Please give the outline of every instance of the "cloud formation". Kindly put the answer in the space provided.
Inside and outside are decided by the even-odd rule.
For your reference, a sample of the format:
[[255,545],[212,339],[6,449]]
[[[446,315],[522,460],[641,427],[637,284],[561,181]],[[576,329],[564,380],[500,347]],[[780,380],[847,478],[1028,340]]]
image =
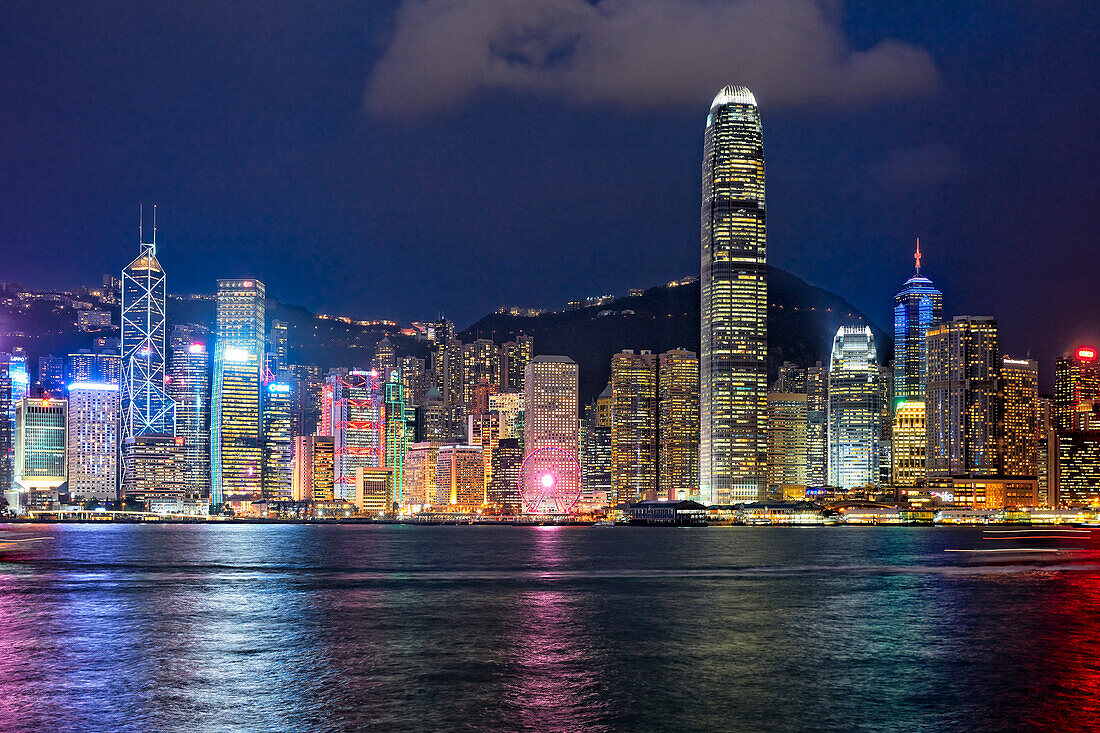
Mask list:
[[913,148],[897,149],[890,151],[884,159],[876,165],[872,176],[878,183],[892,188],[907,189],[923,187],[938,184],[955,176],[960,170],[959,162],[954,152],[943,143],[927,143]]
[[838,5],[830,0],[602,0],[594,5],[590,0],[405,0],[398,10],[393,40],[368,77],[366,108],[378,117],[408,118],[443,112],[482,91],[501,90],[562,98],[583,104],[609,104],[637,110],[708,100],[724,84],[745,84],[768,107],[859,103],[912,96],[934,90],[939,76],[933,59],[925,49],[888,38],[865,50],[855,50],[844,32]]

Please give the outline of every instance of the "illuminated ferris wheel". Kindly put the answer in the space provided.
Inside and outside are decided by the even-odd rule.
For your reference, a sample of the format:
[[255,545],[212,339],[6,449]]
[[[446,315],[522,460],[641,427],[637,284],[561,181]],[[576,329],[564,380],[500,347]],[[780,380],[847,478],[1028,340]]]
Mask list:
[[552,446],[545,446],[530,453],[522,462],[519,474],[519,490],[525,512],[533,514],[568,514],[574,509],[580,497],[581,483],[579,464],[575,456],[566,450]]

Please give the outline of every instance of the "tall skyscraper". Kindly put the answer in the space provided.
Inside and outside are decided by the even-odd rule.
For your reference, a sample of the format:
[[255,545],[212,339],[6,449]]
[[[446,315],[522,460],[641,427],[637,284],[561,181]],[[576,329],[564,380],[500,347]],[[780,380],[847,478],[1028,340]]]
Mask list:
[[926,463],[928,478],[977,477],[996,475],[999,469],[997,438],[999,424],[997,378],[1001,365],[996,321],[989,317],[959,316],[929,330],[926,335],[927,345],[926,423],[927,429]]
[[505,390],[522,391],[524,388],[523,381],[526,365],[533,356],[533,339],[529,336],[520,333],[514,341],[505,342],[501,348],[502,359],[501,370],[501,388]]
[[384,397],[382,384],[377,371],[352,370],[347,375],[331,374],[326,378],[332,393],[330,422],[334,439],[334,484],[335,498],[342,501],[356,502],[355,476],[357,468],[378,468],[384,466]]
[[893,484],[898,487],[914,487],[923,485],[926,478],[926,411],[925,402],[918,400],[905,400],[896,405],[893,419],[892,446]]
[[1077,430],[1074,424],[1074,414],[1082,403],[1100,398],[1100,359],[1096,348],[1089,346],[1079,346],[1057,361],[1055,373],[1054,414],[1054,425],[1056,430],[1061,431]]
[[[120,346],[122,369],[120,435],[122,439],[147,435],[175,435],[175,404],[165,391],[165,302],[166,292],[165,275],[156,256],[155,206],[152,242],[146,243],[139,225],[140,250],[138,257],[122,270],[122,282]],[[125,451],[127,443],[123,442],[123,468],[122,489],[126,491],[134,466]]]
[[176,404],[176,436],[182,440],[185,459],[184,468],[187,498],[194,500],[210,499],[210,391],[209,356],[206,346],[198,341],[191,341],[174,329],[168,369],[168,392]]
[[[578,463],[578,365],[571,359],[564,356],[542,355],[533,358],[527,365],[524,378],[525,395],[524,400],[524,452],[525,460],[537,451],[547,448],[556,449]],[[558,496],[575,496],[581,491],[579,472],[565,472],[557,477],[558,483],[555,488]],[[556,513],[560,508],[548,497],[539,508],[545,513]]]
[[292,386],[289,382],[272,381],[264,385],[262,411],[262,493],[264,498],[270,501],[287,501],[292,500],[294,443],[291,430],[293,401]]
[[807,453],[806,457],[807,485],[811,487],[824,487],[828,481],[827,420],[828,372],[819,362],[813,367],[807,368],[806,383],[807,405],[807,435],[806,439]]
[[844,489],[877,485],[879,480],[879,450],[880,422],[882,413],[880,377],[874,338],[869,327],[841,327],[834,338],[829,373],[828,416],[828,458],[829,484]]
[[69,383],[82,382],[109,383],[121,387],[122,361],[117,349],[112,353],[94,352],[88,348],[68,355],[67,374],[66,378]]
[[1012,359],[1007,357],[1002,357],[999,379],[1000,413],[1001,420],[998,449],[1000,461],[999,475],[1007,477],[1038,477],[1038,444],[1040,433],[1039,418],[1038,363],[1031,359]]
[[436,477],[436,504],[472,509],[482,506],[485,501],[484,469],[482,452],[480,446],[450,444],[439,447],[437,454]]
[[672,500],[698,500],[699,413],[698,392],[698,357],[694,352],[678,349],[663,353],[659,356],[658,371],[658,495]]
[[69,387],[67,471],[70,497],[88,500],[113,501],[118,500],[118,483],[117,458],[120,446],[118,440],[120,404],[119,385],[99,382],[72,382]]
[[332,501],[334,497],[333,488],[333,438],[329,436],[318,436],[310,435],[294,437],[295,448],[292,487],[292,498],[297,501]]
[[384,442],[385,458],[384,465],[392,470],[391,485],[392,494],[391,503],[398,506],[403,502],[404,484],[404,467],[405,457],[408,447],[408,438],[405,419],[405,401],[404,388],[397,370],[393,369],[389,374],[389,379],[384,386],[384,413],[383,418],[385,429]]
[[942,321],[942,293],[934,287],[931,281],[920,274],[921,262],[920,244],[918,238],[915,256],[915,273],[895,296],[894,323],[894,403],[910,400],[924,401],[927,366],[926,351],[926,331]]
[[761,499],[766,482],[767,292],[765,179],[761,121],[754,95],[744,86],[725,86],[714,99],[707,118],[702,172],[701,249],[700,459],[700,494],[703,501],[712,505]]
[[212,392],[211,441],[211,487],[212,503],[219,507],[231,494],[260,494],[262,490],[260,437],[261,431],[260,407],[265,334],[265,288],[262,282],[252,279],[220,279],[217,283],[217,337],[214,356],[214,380]]
[[440,444],[429,442],[419,442],[409,445],[405,457],[404,469],[405,481],[405,490],[402,504],[405,508],[417,509],[435,504],[437,458]]
[[609,502],[615,504],[656,498],[657,482],[657,387],[658,357],[647,350],[637,354],[632,351],[623,351],[612,356],[611,373],[612,397],[612,493]]
[[10,355],[6,353],[0,353],[0,497],[10,490],[13,479],[14,441],[14,422],[10,419],[12,399],[12,382],[10,370]]
[[522,442],[515,438],[501,438],[493,449],[492,460],[491,482],[487,488],[488,502],[499,509],[503,514],[513,515],[522,511],[518,488],[519,470],[523,457]]

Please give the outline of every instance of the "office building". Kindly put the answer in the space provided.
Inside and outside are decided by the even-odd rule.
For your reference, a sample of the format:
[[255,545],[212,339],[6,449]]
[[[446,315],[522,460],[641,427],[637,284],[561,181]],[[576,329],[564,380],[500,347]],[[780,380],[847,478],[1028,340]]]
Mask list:
[[38,357],[37,385],[47,391],[58,391],[63,390],[65,385],[64,376],[64,360],[52,354]]
[[894,486],[906,489],[924,485],[926,477],[925,461],[926,443],[926,408],[923,401],[915,400],[906,400],[896,404],[894,412],[892,435],[892,482]]
[[1008,477],[1038,477],[1038,442],[1040,437],[1038,379],[1038,365],[1034,359],[1012,359],[1006,356],[1002,358],[999,379],[1000,415],[1001,424],[998,439],[999,443],[1000,475]]
[[308,435],[294,437],[294,455],[291,494],[295,501],[331,502],[334,498],[333,483],[333,437]]
[[1068,507],[1100,506],[1100,432],[1068,431],[1056,433],[1055,438],[1056,442],[1054,480],[1056,488],[1056,505]]
[[753,94],[743,86],[726,86],[714,98],[707,119],[704,148],[701,219],[702,266],[701,270],[700,435],[700,493],[703,503],[724,504],[762,499],[766,480],[767,311],[767,277],[764,160],[760,116]]
[[119,384],[92,382],[74,382],[69,385],[67,469],[69,494],[73,499],[96,500],[102,502],[118,500],[118,475],[117,458],[120,448],[118,438],[120,411]]
[[611,367],[612,407],[611,433],[613,458],[612,469],[612,495],[608,500],[613,504],[656,498],[657,484],[657,393],[658,357],[647,350],[637,354],[632,351],[624,351],[613,355]]
[[533,339],[527,335],[519,334],[514,341],[505,342],[501,348],[501,374],[500,385],[502,390],[522,392],[524,388],[523,380],[527,363],[533,358]]
[[334,442],[334,490],[336,500],[355,502],[355,470],[360,467],[376,468],[384,466],[384,393],[378,372],[354,370],[345,375],[329,374],[327,381],[331,394],[331,423]]
[[293,396],[291,383],[275,381],[266,384],[263,389],[262,420],[262,498],[272,501],[287,501],[292,500],[294,444],[292,430]]
[[942,321],[942,294],[927,277],[921,275],[921,252],[918,238],[915,256],[915,273],[895,296],[894,319],[894,390],[895,402],[924,400],[927,377],[926,336],[928,329]]
[[801,393],[770,392],[767,397],[768,408],[768,488],[771,493],[785,501],[805,499],[807,480],[807,394]]
[[436,473],[439,444],[430,442],[419,442],[409,445],[405,455],[404,470],[405,486],[402,506],[411,511],[418,511],[436,503]]
[[829,485],[846,490],[877,485],[879,478],[879,452],[880,422],[882,414],[880,376],[874,337],[869,327],[841,327],[834,338],[828,380],[828,457]]
[[108,383],[121,387],[122,363],[121,357],[117,350],[107,353],[85,349],[68,355],[67,361],[66,378],[67,383],[77,382],[82,383]]
[[657,386],[658,425],[657,494],[670,500],[698,500],[699,415],[698,384],[698,356],[693,352],[677,348],[659,355]]
[[13,495],[9,495],[9,507],[18,512],[28,509],[49,508],[59,501],[59,491],[67,482],[68,402],[60,399],[22,397],[16,408],[14,475]]
[[12,382],[10,370],[10,354],[0,353],[0,496],[9,491],[13,483],[14,437],[14,420],[8,417],[12,414]]
[[484,470],[481,446],[449,444],[440,446],[437,453],[436,476],[436,504],[443,505],[456,510],[475,510],[485,504]]
[[186,497],[186,450],[180,439],[165,435],[144,435],[124,439],[123,451],[134,458],[135,469],[125,489],[125,498],[149,507],[153,505],[178,512],[183,511]]
[[820,488],[828,483],[828,450],[827,427],[828,389],[828,372],[819,362],[813,367],[806,368],[807,415],[806,460],[807,486]]
[[265,288],[262,282],[252,279],[219,279],[217,283],[216,337],[211,405],[211,487],[212,503],[218,507],[231,495],[254,495],[262,492],[261,423],[261,394],[265,337]]
[[998,449],[999,404],[997,379],[1001,366],[996,321],[988,317],[960,316],[928,330],[927,337],[926,427],[927,431],[926,462],[928,478],[965,477],[997,476],[1000,465]]
[[174,328],[168,368],[167,392],[176,404],[176,437],[182,440],[185,457],[185,479],[187,499],[210,501],[210,390],[209,355],[206,346],[201,341],[187,340],[189,335]]
[[1074,417],[1079,406],[1083,403],[1100,398],[1100,360],[1097,356],[1097,348],[1090,346],[1080,346],[1057,361],[1055,372],[1054,403],[1054,426],[1057,431],[1068,431],[1081,429],[1079,425],[1074,426]]
[[272,357],[269,361],[270,371],[276,375],[289,367],[288,338],[288,328],[289,324],[285,321],[273,319],[272,326],[267,338],[268,351]]
[[519,491],[519,475],[523,457],[522,443],[519,439],[506,437],[500,439],[493,448],[491,478],[487,490],[487,502],[497,510],[506,515],[519,514],[522,508]]
[[404,482],[404,469],[405,455],[408,448],[408,441],[404,387],[396,370],[391,370],[390,375],[391,379],[384,384],[384,408],[383,421],[385,434],[383,442],[385,454],[384,465],[392,470],[391,483],[392,494],[391,501],[394,505],[399,505],[403,502]]
[[392,483],[393,471],[389,467],[379,466],[356,466],[354,477],[354,497],[352,501],[360,514],[370,516],[383,516],[392,514],[394,508],[392,502],[393,490]]

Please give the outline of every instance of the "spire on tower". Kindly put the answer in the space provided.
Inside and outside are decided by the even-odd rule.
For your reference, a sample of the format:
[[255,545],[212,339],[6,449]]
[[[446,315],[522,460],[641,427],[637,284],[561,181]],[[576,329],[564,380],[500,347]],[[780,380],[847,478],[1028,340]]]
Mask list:
[[921,260],[921,255],[919,237],[916,237],[916,249],[915,256],[916,274],[919,275],[920,274]]

